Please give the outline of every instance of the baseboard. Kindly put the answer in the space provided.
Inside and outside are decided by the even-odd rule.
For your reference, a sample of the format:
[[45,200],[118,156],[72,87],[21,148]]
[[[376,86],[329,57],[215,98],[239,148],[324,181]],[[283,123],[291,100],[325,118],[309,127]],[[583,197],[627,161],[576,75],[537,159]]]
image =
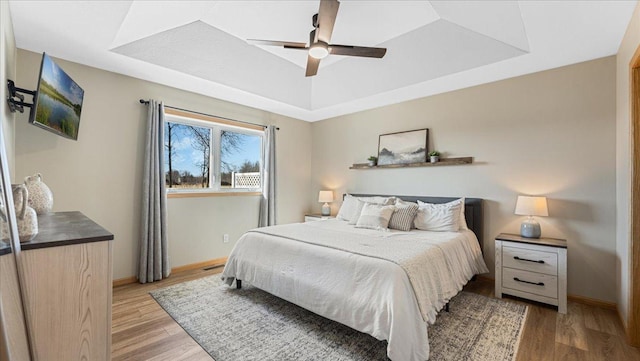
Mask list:
[[[224,257],[201,262],[175,267],[171,269],[171,273],[178,273],[186,271],[204,268],[211,267],[221,266],[226,264],[228,257]],[[137,276],[133,276],[124,278],[113,280],[113,287],[122,286],[122,285],[133,284],[138,282]]]
[[631,345],[631,340],[629,331],[627,323],[627,320],[623,318],[622,313],[621,315],[620,309],[615,310],[620,321],[625,334],[625,339],[627,343]]
[[590,298],[582,296],[572,295],[567,295],[567,299],[574,302],[597,307],[613,310],[617,312],[617,304],[613,302],[604,301]]
[[190,270],[209,267],[220,266],[224,265],[227,261],[228,257],[223,257],[221,258],[214,259],[202,262],[190,264],[173,268],[172,267],[171,273],[177,273]]
[[[613,302],[604,301],[590,298],[582,296],[572,295],[568,295],[567,298],[571,301],[591,306],[614,310],[620,315],[617,308],[617,304]],[[478,280],[484,281],[495,282],[495,279],[485,275],[478,275]]]
[[629,329],[628,320],[624,318],[623,318],[622,314],[621,314],[619,309],[618,308],[617,313],[618,317],[621,323],[623,329],[625,333],[625,340],[627,344],[633,347],[640,347],[640,345],[634,344],[634,337],[632,337],[630,327]]
[[487,282],[495,282],[495,279],[488,276],[482,275],[477,275],[477,280]]
[[137,277],[133,276],[129,277],[113,280],[113,287],[121,286],[123,285],[132,284],[137,282]]

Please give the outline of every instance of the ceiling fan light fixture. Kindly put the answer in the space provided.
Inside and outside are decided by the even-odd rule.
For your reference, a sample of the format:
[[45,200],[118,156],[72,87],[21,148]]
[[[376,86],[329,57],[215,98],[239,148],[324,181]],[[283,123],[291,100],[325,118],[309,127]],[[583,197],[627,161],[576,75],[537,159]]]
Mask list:
[[329,53],[328,44],[324,42],[320,41],[319,41],[315,43],[309,48],[309,55],[314,58],[318,59],[322,59],[329,55]]
[[339,0],[320,0],[320,4],[319,11],[312,18],[313,29],[309,34],[309,41],[305,43],[282,41],[264,40],[252,39],[251,42],[256,45],[264,45],[281,46],[286,49],[291,49],[308,50],[307,62],[304,76],[308,77],[317,75],[320,62],[330,54],[334,55],[375,58],[383,58],[386,52],[387,48],[379,48],[362,46],[342,45],[330,44],[332,34],[340,4]]

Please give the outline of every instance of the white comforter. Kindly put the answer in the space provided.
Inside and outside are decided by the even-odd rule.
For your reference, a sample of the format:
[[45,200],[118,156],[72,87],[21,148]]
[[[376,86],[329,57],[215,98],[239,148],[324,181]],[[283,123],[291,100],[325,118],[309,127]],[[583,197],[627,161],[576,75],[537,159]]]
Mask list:
[[[295,231],[289,225],[275,234],[290,231],[291,237],[287,238],[265,233],[260,229],[248,232],[239,239],[228,260],[222,276],[229,285],[237,278],[323,316],[388,342],[387,354],[393,361],[410,360],[428,360],[427,322],[433,323],[437,313],[449,299],[459,292],[464,284],[475,274],[488,272],[475,236],[471,231],[441,232],[413,231],[409,232],[357,229],[343,221],[331,220],[297,224]],[[402,265],[375,255],[392,252],[390,246],[406,247],[412,243],[425,245],[416,249],[425,254],[416,255]],[[379,248],[368,255],[364,252],[351,253],[342,249],[340,242],[349,239],[350,233],[354,247]],[[416,269],[416,261],[421,259],[433,260],[422,265],[422,271]],[[296,241],[300,234],[307,234],[311,243]],[[335,240],[326,239],[328,234],[335,234]],[[324,238],[313,236],[323,234]],[[411,280],[406,269],[412,274]]]

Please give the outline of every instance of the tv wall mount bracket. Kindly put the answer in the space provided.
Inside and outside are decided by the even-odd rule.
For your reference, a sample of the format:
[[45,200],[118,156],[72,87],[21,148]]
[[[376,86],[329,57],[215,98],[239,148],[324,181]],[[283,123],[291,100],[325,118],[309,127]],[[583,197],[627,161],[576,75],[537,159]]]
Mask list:
[[[29,107],[32,111],[33,107],[35,98],[37,94],[37,91],[32,91],[17,87],[15,85],[14,81],[10,80],[7,80],[7,89],[8,87],[7,101],[10,111],[13,112],[19,111],[20,113],[24,113],[24,107]],[[24,94],[32,95],[32,103],[24,103]]]

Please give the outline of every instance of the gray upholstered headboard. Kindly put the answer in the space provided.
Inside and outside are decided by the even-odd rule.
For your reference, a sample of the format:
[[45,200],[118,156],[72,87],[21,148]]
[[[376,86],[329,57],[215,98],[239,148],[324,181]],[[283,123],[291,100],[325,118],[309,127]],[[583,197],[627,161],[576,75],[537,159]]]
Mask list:
[[[483,215],[483,200],[479,198],[465,198],[465,216],[468,228],[473,231],[478,239],[481,248],[483,251],[483,222],[484,224]],[[438,204],[445,203],[461,198],[459,197],[440,197],[418,196],[396,196],[405,201],[415,202],[419,200],[426,203],[434,203]],[[361,197],[379,196],[388,197],[391,195],[363,194],[358,194],[350,193],[352,196]]]

